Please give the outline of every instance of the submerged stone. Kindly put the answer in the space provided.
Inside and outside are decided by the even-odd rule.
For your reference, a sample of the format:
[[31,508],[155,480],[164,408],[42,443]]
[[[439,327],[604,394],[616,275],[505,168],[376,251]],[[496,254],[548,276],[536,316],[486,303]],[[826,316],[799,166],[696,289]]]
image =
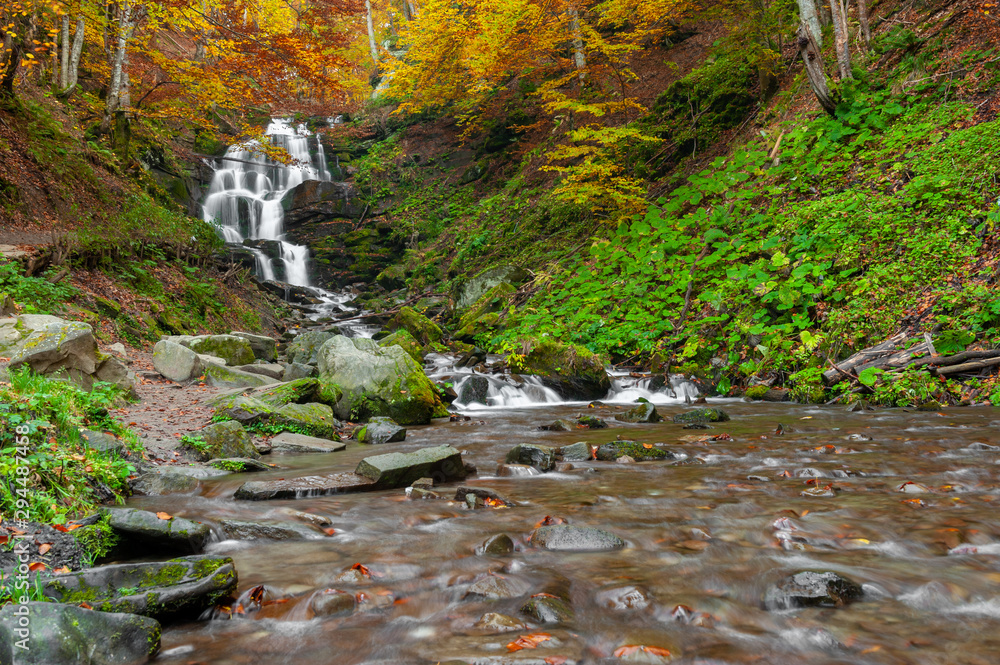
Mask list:
[[602,445],[596,450],[596,459],[603,461],[615,461],[624,456],[630,457],[633,461],[654,460],[667,460],[674,459],[676,455],[650,444],[645,444],[633,441],[613,441]]
[[507,464],[525,464],[537,468],[539,471],[546,472],[553,470],[555,463],[555,449],[547,446],[532,444],[518,444],[508,452],[505,460]]
[[504,556],[514,552],[514,543],[510,536],[504,533],[500,533],[490,537],[479,546],[478,552],[485,555]]
[[662,421],[662,418],[657,411],[656,407],[651,403],[645,402],[625,412],[615,416],[617,420],[625,422],[636,423],[654,423]]
[[210,528],[206,525],[178,517],[163,519],[156,513],[129,508],[108,508],[103,510],[109,517],[109,525],[128,547],[154,552],[164,549],[180,552],[196,553],[201,551],[211,535]]
[[557,525],[540,527],[533,532],[531,539],[532,546],[549,550],[566,551],[606,551],[624,548],[626,544],[622,539],[606,531],[591,527],[585,527],[563,524]]
[[834,572],[825,572],[803,571],[789,576],[769,588],[765,593],[764,604],[767,609],[774,610],[793,609],[803,607],[840,607],[862,598],[864,594],[862,587],[853,581]]
[[466,470],[459,451],[449,446],[430,447],[409,453],[389,453],[365,458],[358,464],[355,473],[372,481],[381,489],[404,487],[421,478],[428,477],[432,478],[436,484],[466,478]]
[[730,420],[730,416],[724,411],[720,409],[706,407],[697,409],[673,416],[673,423],[693,423],[697,424],[711,422],[724,422]]
[[356,435],[359,442],[373,444],[380,444],[403,441],[406,435],[406,429],[402,427],[390,418],[386,417],[372,417],[366,425],[360,429]]

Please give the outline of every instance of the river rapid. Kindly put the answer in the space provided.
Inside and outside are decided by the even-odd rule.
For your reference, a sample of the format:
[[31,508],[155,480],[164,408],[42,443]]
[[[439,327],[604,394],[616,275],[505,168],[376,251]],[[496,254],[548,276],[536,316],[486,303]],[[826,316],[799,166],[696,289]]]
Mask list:
[[[203,481],[197,493],[131,499],[130,505],[212,523],[225,519],[299,521],[318,515],[328,534],[300,541],[216,541],[207,551],[233,557],[243,593],[264,584],[263,607],[248,603],[246,614],[166,627],[157,663],[265,664],[568,663],[634,662],[827,664],[856,663],[983,664],[1000,662],[1000,529],[997,518],[998,413],[993,408],[977,407],[926,413],[894,409],[851,413],[844,408],[708,400],[733,417],[706,430],[686,430],[668,419],[688,408],[677,399],[658,405],[664,423],[635,425],[613,420],[626,405],[549,404],[463,409],[469,419],[408,428],[406,441],[374,447],[351,443],[346,451],[332,454],[270,456],[279,469],[261,474],[236,474]],[[514,507],[470,509],[443,486],[440,500],[408,500],[403,490],[260,502],[234,501],[232,495],[241,482],[351,471],[363,456],[443,444],[455,445],[480,471],[464,484],[494,489],[518,504]],[[566,471],[523,477],[495,477],[495,469],[515,443],[566,445],[583,440],[595,446],[620,437],[659,445],[678,456],[675,460],[632,463],[583,461]],[[770,611],[761,602],[770,584],[801,570],[834,571],[864,586],[864,599],[844,607]],[[627,541],[627,548],[610,552],[554,552],[531,547],[528,536],[546,518],[605,529]],[[559,624],[539,626],[518,611],[534,593],[567,597],[575,615]],[[348,616],[319,618],[312,615],[310,599],[330,588],[354,594],[358,608]],[[551,433],[538,426],[582,413],[606,419],[609,429]],[[476,554],[484,540],[499,532],[511,535],[517,551],[503,557]],[[473,584],[491,576],[503,577],[507,598],[488,600],[469,592]],[[480,623],[487,613],[500,613],[528,624],[506,633]],[[509,647],[521,634],[549,635],[534,648]]]

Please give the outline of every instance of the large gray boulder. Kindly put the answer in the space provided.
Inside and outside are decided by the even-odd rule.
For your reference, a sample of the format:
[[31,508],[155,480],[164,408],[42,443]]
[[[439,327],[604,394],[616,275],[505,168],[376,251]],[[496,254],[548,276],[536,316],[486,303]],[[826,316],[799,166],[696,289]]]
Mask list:
[[544,473],[554,469],[556,460],[556,450],[552,447],[534,444],[518,444],[509,451],[505,459],[506,464],[521,464],[533,467]]
[[338,452],[346,449],[346,444],[338,441],[310,436],[289,432],[283,432],[271,439],[272,453],[317,453]]
[[384,417],[373,417],[365,426],[360,429],[356,435],[357,440],[362,443],[375,444],[380,444],[403,441],[406,436],[406,429],[399,425],[390,418]]
[[[0,661],[6,665],[138,665],[146,662],[160,650],[161,626],[156,620],[139,615],[89,610],[74,605],[44,602],[29,602],[22,605],[8,604],[0,610]],[[19,633],[19,624],[23,621],[27,622],[26,634]]]
[[288,522],[237,520],[221,520],[220,527],[227,538],[238,540],[298,540],[321,539],[327,536],[310,525]]
[[268,363],[274,362],[277,356],[277,341],[271,337],[233,330],[230,334],[247,340],[256,359],[264,361]]
[[286,354],[288,362],[293,364],[314,365],[318,364],[318,352],[325,342],[334,337],[335,333],[320,331],[308,331],[297,336],[287,347]]
[[65,573],[43,580],[45,594],[59,602],[72,603],[84,602],[104,612],[123,612],[159,618],[168,617],[194,620],[204,611],[232,594],[237,588],[238,578],[232,559],[207,555],[176,558],[165,562],[128,563],[96,567],[73,573]]
[[361,420],[375,416],[388,416],[401,425],[429,423],[440,403],[433,386],[421,368],[405,350],[398,346],[381,347],[376,341],[364,338],[349,338],[338,335],[327,340],[318,352],[318,364],[321,383],[329,394],[338,389],[342,394],[333,406],[339,418]]
[[207,362],[204,367],[204,373],[207,383],[213,387],[230,388],[236,388],[259,387],[278,383],[278,379],[256,373],[249,372],[232,367]]
[[153,368],[167,379],[177,382],[186,382],[202,376],[204,369],[204,364],[197,353],[182,345],[168,339],[161,340],[154,345],[153,354]]
[[355,471],[357,475],[371,479],[381,489],[405,487],[422,478],[432,478],[436,484],[465,478],[466,470],[460,452],[450,446],[439,446],[431,448],[426,448],[410,453],[390,453],[364,458],[358,465]]
[[199,553],[212,534],[207,525],[172,516],[168,519],[161,519],[156,513],[130,508],[108,508],[104,511],[109,517],[109,525],[124,543],[129,548],[158,552],[164,550],[187,553]]
[[68,321],[54,316],[24,314],[15,320],[7,319],[8,324],[3,326],[4,331],[0,333],[0,354],[10,359],[9,368],[14,369],[24,365],[41,374],[51,374],[61,370],[76,371],[86,375],[94,375],[98,366],[98,350],[92,327],[86,323]]

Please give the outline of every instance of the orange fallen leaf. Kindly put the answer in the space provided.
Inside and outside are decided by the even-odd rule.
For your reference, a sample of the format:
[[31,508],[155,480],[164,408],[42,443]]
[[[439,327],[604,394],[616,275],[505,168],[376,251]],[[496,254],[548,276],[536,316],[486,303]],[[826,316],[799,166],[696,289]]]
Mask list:
[[622,658],[639,652],[643,652],[658,656],[669,658],[672,653],[668,650],[660,647],[639,645],[627,645],[621,647],[614,652],[614,657]]
[[648,443],[644,443],[642,444],[644,449],[652,449],[653,447],[653,445]]
[[549,656],[544,659],[544,662],[548,665],[565,665],[568,661],[567,657],[561,656]]
[[82,602],[77,605],[81,608],[89,610],[93,609],[92,606],[85,602]]
[[43,570],[47,568],[46,564],[39,562],[33,562],[28,567],[29,571],[33,572]]
[[372,578],[371,572],[369,568],[360,563],[356,563],[352,566],[351,570],[356,570],[366,577]]
[[39,545],[39,554],[42,555],[46,554],[53,546],[49,543],[43,543]]
[[518,639],[506,645],[509,652],[513,652],[525,649],[533,649],[543,642],[551,640],[551,635],[546,633],[535,633],[520,636]]
[[164,520],[169,520],[173,518],[170,514],[160,511],[162,512],[157,512],[156,515],[159,519]]

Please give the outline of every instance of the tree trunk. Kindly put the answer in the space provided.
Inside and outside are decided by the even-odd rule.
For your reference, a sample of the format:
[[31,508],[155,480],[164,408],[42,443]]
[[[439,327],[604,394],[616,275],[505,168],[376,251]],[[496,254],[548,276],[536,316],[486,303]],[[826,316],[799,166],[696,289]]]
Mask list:
[[822,47],[822,30],[815,0],[797,0],[801,22],[807,26],[818,47]]
[[823,60],[819,47],[804,21],[800,26],[798,33],[798,43],[800,52],[812,90],[823,108],[831,116],[835,114],[836,104],[832,98],[827,83]]
[[[30,52],[31,45],[35,35],[35,13],[29,15],[22,15],[19,21],[15,21],[15,28],[7,34],[14,34],[10,38],[6,64],[0,75],[0,97],[12,98],[15,96],[14,87],[20,68],[20,64],[26,53]],[[18,28],[24,29],[22,33]]]
[[846,19],[846,6],[839,0],[830,0],[830,6],[833,19],[833,23],[837,61],[841,80],[853,79],[850,63],[850,56],[848,38],[848,29]]
[[68,76],[70,48],[70,18],[68,14],[62,16],[61,35],[61,54],[60,73],[58,85],[64,89],[68,86]]
[[865,50],[870,49],[871,36],[868,12],[868,0],[857,0],[858,14],[860,26],[860,31]]
[[579,15],[578,11],[574,5],[570,5],[568,12],[570,17],[569,28],[573,38],[572,40],[575,66],[578,72],[578,77],[581,84],[585,81],[587,64],[582,35],[579,24]]
[[100,131],[105,134],[110,130],[112,119],[120,107],[122,83],[122,76],[128,41],[132,28],[132,8],[128,0],[123,0],[119,13],[119,22],[117,40],[112,54],[111,69],[111,79],[107,96],[105,113],[100,126]]
[[379,63],[378,57],[378,53],[373,22],[371,0],[365,0],[367,27],[371,56],[377,68]]
[[85,34],[85,21],[83,15],[78,15],[76,21],[76,25],[69,62],[67,84],[62,94],[68,96],[75,88],[78,82],[79,66],[83,50]]

